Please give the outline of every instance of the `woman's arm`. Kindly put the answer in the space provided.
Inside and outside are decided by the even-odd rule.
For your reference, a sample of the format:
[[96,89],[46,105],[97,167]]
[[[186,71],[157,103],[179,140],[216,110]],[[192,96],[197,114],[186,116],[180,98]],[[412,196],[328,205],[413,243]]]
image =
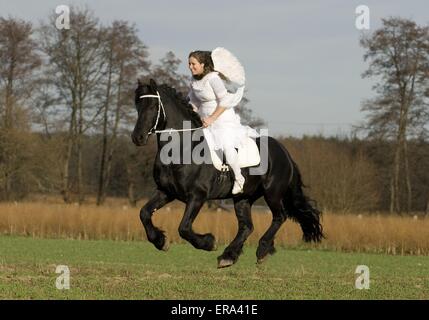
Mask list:
[[209,117],[202,119],[204,127],[208,127],[209,126],[228,108],[223,107],[219,105],[218,105],[215,110]]
[[188,93],[187,97],[194,111],[194,112],[198,112],[198,101],[194,94],[194,93],[191,87]]
[[218,101],[218,105],[215,110],[209,117],[203,119],[202,118],[204,127],[207,127],[213,123],[228,107],[229,106],[224,105],[224,99],[227,95],[227,91],[225,86],[223,82],[220,77],[216,74],[216,75],[212,77],[209,81],[210,84],[216,97],[217,103]]

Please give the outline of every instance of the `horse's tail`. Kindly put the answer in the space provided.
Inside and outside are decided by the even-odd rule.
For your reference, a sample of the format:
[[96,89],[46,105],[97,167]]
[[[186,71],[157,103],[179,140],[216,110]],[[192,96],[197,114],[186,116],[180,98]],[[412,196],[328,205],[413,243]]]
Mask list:
[[303,185],[300,172],[296,163],[291,158],[293,169],[291,182],[284,199],[284,205],[287,210],[287,216],[291,218],[299,223],[303,232],[303,240],[307,242],[313,241],[316,242],[320,242],[325,237],[323,233],[323,228],[320,222],[321,212],[316,207],[316,203],[305,195],[302,189],[304,185]]

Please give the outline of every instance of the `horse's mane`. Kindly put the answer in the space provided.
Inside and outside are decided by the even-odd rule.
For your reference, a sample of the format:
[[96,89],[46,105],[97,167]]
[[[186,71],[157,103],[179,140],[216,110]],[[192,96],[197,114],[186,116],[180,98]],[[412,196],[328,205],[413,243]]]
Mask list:
[[194,111],[192,107],[189,103],[187,99],[185,98],[181,92],[176,91],[176,89],[171,87],[166,84],[162,84],[158,86],[162,90],[170,97],[177,102],[177,105],[181,108],[190,116],[191,120],[193,120],[198,124],[196,125],[202,126],[202,122],[200,117],[199,114]]

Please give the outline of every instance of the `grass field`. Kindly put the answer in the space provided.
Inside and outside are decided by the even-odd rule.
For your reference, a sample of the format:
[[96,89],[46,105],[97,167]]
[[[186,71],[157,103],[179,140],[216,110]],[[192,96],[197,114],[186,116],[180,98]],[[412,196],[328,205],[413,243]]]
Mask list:
[[[207,252],[196,250],[188,244],[173,244],[168,253],[157,251],[152,245],[144,241],[37,239],[29,237],[0,236],[0,299],[7,299],[429,299],[429,256],[401,256],[361,253],[343,253],[318,249],[300,248],[290,249],[279,247],[278,252],[262,265],[255,265],[255,246],[246,245],[244,253],[237,264],[228,269],[216,269],[216,258],[223,248],[219,248],[217,252]],[[357,265],[368,265],[370,272],[370,290],[355,289],[356,270]],[[55,286],[57,265],[67,265],[70,270],[70,290],[58,290]]]

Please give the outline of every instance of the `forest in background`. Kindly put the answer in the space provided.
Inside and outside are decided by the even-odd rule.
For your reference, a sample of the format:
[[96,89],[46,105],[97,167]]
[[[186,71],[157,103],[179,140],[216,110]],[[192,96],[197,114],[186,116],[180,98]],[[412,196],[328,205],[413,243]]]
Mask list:
[[[167,83],[186,96],[189,77],[178,72],[181,61],[170,51],[156,64],[150,60],[147,47],[139,37],[136,27],[127,21],[115,21],[106,26],[88,9],[71,8],[70,30],[56,29],[54,14],[37,26],[21,19],[0,17],[0,201],[22,201],[34,194],[58,195],[67,203],[76,202],[82,204],[90,197],[96,197],[97,204],[102,204],[107,197],[127,197],[131,205],[135,205],[138,200],[150,196],[154,189],[152,166],[157,146],[152,138],[145,148],[137,148],[131,143],[130,135],[135,123],[134,92],[138,77],[144,81],[153,78],[159,83]],[[362,108],[366,120],[347,136],[327,137],[320,136],[278,137],[291,153],[301,170],[308,195],[317,201],[319,207],[336,212],[371,212],[382,211],[401,214],[419,212],[429,214],[429,142],[427,132],[429,121],[429,30],[427,26],[418,26],[412,21],[399,18],[386,18],[382,27],[360,41],[366,52],[364,59],[368,62],[368,70],[362,70],[363,76],[377,79],[374,98],[363,103]],[[244,122],[259,129],[264,126],[264,121],[253,116],[245,98],[238,110]]]

